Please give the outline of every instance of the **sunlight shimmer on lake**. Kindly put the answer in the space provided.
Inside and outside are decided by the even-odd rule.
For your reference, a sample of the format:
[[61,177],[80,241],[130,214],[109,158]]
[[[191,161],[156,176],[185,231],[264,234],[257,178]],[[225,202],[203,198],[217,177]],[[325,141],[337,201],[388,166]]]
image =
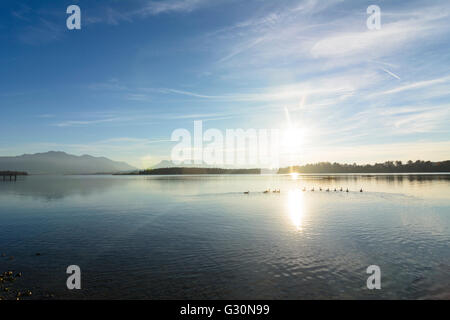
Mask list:
[[[450,175],[301,175],[294,181],[290,175],[132,176],[30,176],[0,185],[0,246],[13,260],[1,258],[0,265],[1,270],[20,270],[25,276],[16,284],[31,288],[36,299],[51,291],[57,298],[170,299],[188,297],[194,299],[242,299],[407,298],[411,299],[448,297],[450,262]],[[68,292],[62,285],[66,280],[65,267],[76,263],[83,271],[83,290]],[[383,274],[383,290],[368,291],[366,287],[366,267],[379,264]],[[262,193],[269,188],[280,192]]]

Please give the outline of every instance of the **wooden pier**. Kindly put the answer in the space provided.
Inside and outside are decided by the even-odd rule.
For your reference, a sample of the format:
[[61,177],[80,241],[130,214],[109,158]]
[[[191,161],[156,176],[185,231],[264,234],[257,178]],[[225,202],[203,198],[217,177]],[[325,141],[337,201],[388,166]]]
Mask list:
[[9,181],[15,181],[17,180],[17,176],[24,176],[28,175],[27,172],[9,171],[0,171],[0,176],[2,176],[4,181],[8,180],[7,177],[9,177]]

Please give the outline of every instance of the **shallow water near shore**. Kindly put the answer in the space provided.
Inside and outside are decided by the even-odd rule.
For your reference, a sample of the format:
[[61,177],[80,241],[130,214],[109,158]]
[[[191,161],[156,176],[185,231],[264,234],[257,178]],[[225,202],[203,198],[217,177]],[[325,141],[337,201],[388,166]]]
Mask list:
[[[0,255],[0,273],[9,270],[22,273],[22,277],[9,286],[14,290],[32,290],[34,299],[53,297],[57,299],[360,299],[450,299],[450,175],[443,174],[423,175],[298,175],[164,176],[34,176],[20,177],[16,182],[0,181]],[[66,267],[79,264],[82,272],[82,290],[68,290],[66,286]],[[378,265],[381,269],[381,290],[367,290],[368,265]],[[280,189],[280,193],[263,193],[267,188]]]

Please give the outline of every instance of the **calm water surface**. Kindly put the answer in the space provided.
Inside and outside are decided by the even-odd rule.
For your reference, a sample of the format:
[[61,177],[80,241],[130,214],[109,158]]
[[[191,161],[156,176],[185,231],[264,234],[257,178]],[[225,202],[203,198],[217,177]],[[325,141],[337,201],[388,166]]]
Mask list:
[[[50,293],[61,299],[97,298],[128,299],[366,299],[414,299],[431,298],[450,299],[450,175],[350,176],[254,176],[29,176],[14,182],[0,182],[0,252],[7,255],[0,258],[0,272],[11,270],[20,271],[24,275],[12,286],[33,290],[33,298],[45,298]],[[73,264],[80,265],[82,272],[82,290],[66,290],[66,267]],[[371,291],[366,288],[366,268],[370,265],[379,265],[382,273],[382,289]],[[266,188],[280,189],[281,193],[262,194]],[[333,192],[341,187],[351,192]]]

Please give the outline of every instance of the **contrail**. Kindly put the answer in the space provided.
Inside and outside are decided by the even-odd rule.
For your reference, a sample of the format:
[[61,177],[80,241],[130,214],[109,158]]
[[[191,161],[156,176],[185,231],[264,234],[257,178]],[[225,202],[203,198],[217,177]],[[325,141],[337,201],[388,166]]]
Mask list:
[[384,68],[381,68],[381,69],[393,77],[399,80],[401,80],[401,78],[397,75],[390,71]]
[[291,127],[292,125],[291,119],[289,111],[287,107],[284,107],[286,119],[288,127]]

